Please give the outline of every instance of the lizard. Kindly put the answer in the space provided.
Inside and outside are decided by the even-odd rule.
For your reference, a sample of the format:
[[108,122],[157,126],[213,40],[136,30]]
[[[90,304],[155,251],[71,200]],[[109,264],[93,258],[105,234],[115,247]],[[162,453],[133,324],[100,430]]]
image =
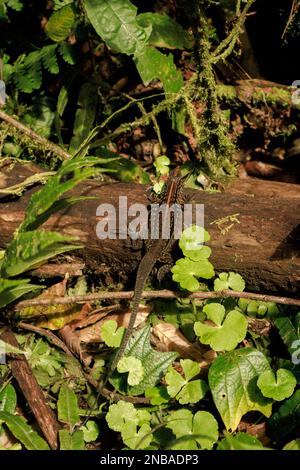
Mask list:
[[190,174],[182,176],[179,167],[176,167],[170,174],[166,183],[165,189],[160,200],[165,206],[165,211],[160,219],[160,212],[153,215],[151,222],[151,226],[160,232],[158,238],[150,239],[147,245],[146,253],[141,260],[137,270],[130,320],[120,346],[115,356],[108,372],[102,384],[102,389],[115,371],[120,360],[123,356],[129,340],[131,336],[138,313],[139,306],[144,288],[148,278],[152,270],[158,261],[163,261],[170,257],[170,253],[173,243],[173,236],[176,213],[176,208],[173,214],[170,224],[170,234],[169,238],[162,238],[162,232],[166,218],[170,217],[171,213],[170,209],[173,204],[178,205],[183,203],[183,186],[185,181]]

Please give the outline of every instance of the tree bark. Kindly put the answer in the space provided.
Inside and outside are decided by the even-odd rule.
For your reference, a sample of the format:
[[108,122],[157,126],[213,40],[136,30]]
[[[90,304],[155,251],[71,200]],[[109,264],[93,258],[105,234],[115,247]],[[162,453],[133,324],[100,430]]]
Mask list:
[[[187,194],[192,197],[193,202],[204,204],[205,218],[205,227],[211,235],[210,245],[212,249],[211,260],[217,272],[224,271],[238,271],[245,279],[249,289],[296,293],[300,286],[300,228],[299,224],[300,204],[300,190],[298,185],[260,180],[254,178],[236,179],[222,192],[211,193],[197,190],[187,190]],[[147,187],[138,184],[110,183],[102,184],[94,179],[82,183],[69,193],[73,196],[93,196],[94,198],[79,203],[54,215],[42,227],[58,231],[63,234],[78,235],[85,248],[77,251],[73,255],[74,262],[85,262],[86,267],[105,273],[118,274],[124,280],[135,270],[142,255],[141,248],[128,244],[128,240],[114,239],[99,240],[96,234],[96,225],[99,220],[96,216],[96,210],[99,204],[108,203],[118,208],[119,196],[128,196],[128,206],[136,202],[147,204]],[[0,197],[0,247],[4,248],[11,239],[15,230],[23,219],[29,198],[36,188],[32,188],[18,198]],[[41,170],[33,164],[16,163],[12,165],[4,164],[0,170],[0,188],[9,187],[22,181],[27,177]]]

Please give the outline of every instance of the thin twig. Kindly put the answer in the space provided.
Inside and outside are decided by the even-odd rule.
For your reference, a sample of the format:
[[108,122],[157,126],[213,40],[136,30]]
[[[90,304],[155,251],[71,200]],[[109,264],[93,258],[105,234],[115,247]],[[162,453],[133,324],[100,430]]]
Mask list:
[[0,111],[0,118],[27,136],[32,140],[39,143],[51,152],[60,157],[64,160],[70,159],[71,155],[59,146],[51,142],[17,120],[10,115],[1,110]]
[[[199,291],[188,295],[179,292],[168,290],[160,290],[152,291],[144,291],[142,296],[145,298],[152,298],[175,299],[179,298],[196,299],[211,299],[224,297],[225,298],[241,298],[252,299],[267,302],[273,302],[279,304],[300,306],[300,299],[296,299],[287,297],[247,292],[242,292],[231,290],[226,290],[214,292],[205,292]],[[134,291],[117,291],[115,292],[101,292],[84,295],[60,296],[45,298],[37,298],[23,301],[16,303],[14,308],[17,312],[26,307],[38,305],[64,304],[75,303],[95,302],[101,300],[130,299],[133,297]]]

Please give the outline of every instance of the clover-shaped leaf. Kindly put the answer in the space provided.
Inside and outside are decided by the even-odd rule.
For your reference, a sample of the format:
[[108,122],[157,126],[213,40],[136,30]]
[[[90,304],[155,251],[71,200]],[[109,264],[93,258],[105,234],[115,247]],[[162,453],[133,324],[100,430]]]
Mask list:
[[196,278],[201,277],[205,279],[211,279],[214,275],[214,269],[211,263],[206,259],[199,261],[194,261],[187,258],[182,258],[177,261],[175,265],[171,270],[173,274],[173,280],[179,283],[182,288],[191,291],[191,292],[199,290],[200,284]]
[[202,244],[210,239],[209,232],[205,231],[203,227],[192,225],[184,230],[179,241],[179,245],[184,255],[193,261],[197,261],[207,259],[211,254],[211,249],[206,246]]
[[84,439],[85,442],[92,442],[96,440],[99,434],[99,429],[97,423],[94,421],[88,421],[86,425],[82,428]]
[[126,401],[119,401],[119,402],[110,406],[107,414],[106,415],[106,420],[110,428],[115,431],[120,432],[124,426],[126,422],[131,422],[137,424],[138,420],[137,411],[132,403],[124,402]]
[[118,372],[123,373],[129,372],[127,380],[128,384],[132,386],[137,385],[139,384],[144,376],[144,369],[142,363],[139,359],[132,356],[128,356],[121,358],[118,364],[117,368]]
[[297,384],[297,380],[291,371],[284,369],[278,369],[276,376],[273,371],[269,370],[262,373],[258,378],[257,385],[260,390],[265,397],[275,399],[273,400],[279,401],[283,400],[291,396]]
[[168,393],[166,387],[158,386],[157,387],[153,387],[149,388],[145,391],[145,396],[150,399],[151,406],[152,405],[160,405],[168,402],[171,398]]
[[219,291],[231,289],[237,291],[243,291],[245,288],[245,283],[244,279],[237,273],[231,272],[228,273],[224,272],[219,274],[219,278],[215,279],[214,284],[214,289],[215,291]]
[[107,346],[116,348],[120,346],[124,334],[125,328],[123,327],[118,328],[117,322],[114,320],[108,320],[108,321],[104,323],[101,327],[101,335],[103,340]]
[[192,378],[199,374],[200,370],[199,364],[189,359],[181,360],[180,363],[184,373],[185,378],[182,377],[177,371],[172,368],[170,368],[165,377],[167,385],[167,390],[170,397],[176,397],[180,404],[196,403],[202,399],[205,395],[208,389],[207,384],[202,380],[196,380],[189,382]]
[[205,411],[199,411],[193,416],[192,412],[186,409],[182,409],[173,412],[168,416],[166,427],[172,430],[178,441],[172,445],[172,449],[185,450],[197,450],[199,444],[201,449],[211,449],[216,441],[218,440],[218,425],[213,415]]
[[208,319],[214,322],[216,326],[214,326],[200,322],[195,323],[194,328],[196,335],[199,336],[201,344],[209,344],[214,351],[231,351],[246,337],[248,323],[244,315],[236,310],[233,310],[228,313],[222,324],[225,313],[225,309],[221,304],[215,303],[210,303],[205,306],[203,310],[206,314]]

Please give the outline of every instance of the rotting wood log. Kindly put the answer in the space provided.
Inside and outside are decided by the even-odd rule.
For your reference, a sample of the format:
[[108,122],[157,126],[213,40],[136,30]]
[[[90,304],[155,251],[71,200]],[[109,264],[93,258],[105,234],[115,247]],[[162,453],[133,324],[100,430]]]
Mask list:
[[[300,205],[300,187],[297,185],[247,178],[238,179],[231,183],[221,192],[209,192],[194,190],[187,190],[188,195],[192,196],[194,202],[204,204],[205,216],[205,227],[211,235],[210,245],[212,249],[211,260],[217,272],[229,270],[239,272],[245,279],[249,289],[295,293],[300,289],[300,227],[299,223]],[[136,246],[128,244],[128,240],[113,239],[99,240],[96,234],[97,217],[96,210],[100,203],[109,203],[118,208],[119,196],[127,196],[129,205],[137,202],[147,204],[147,187],[138,184],[110,183],[101,184],[98,180],[90,180],[82,183],[69,193],[73,196],[92,196],[96,198],[80,202],[73,206],[52,216],[42,227],[51,230],[55,230],[64,234],[77,235],[86,247],[75,252],[73,258],[74,262],[84,262],[86,266],[99,272],[118,273],[122,279],[126,279],[136,268],[142,254],[141,249]],[[36,188],[32,188],[19,197],[0,197],[0,247],[4,248],[11,239],[15,230],[23,219],[29,198]],[[21,182],[27,177],[41,170],[36,165],[20,163],[10,164],[6,162],[0,169],[0,188],[9,187]]]

